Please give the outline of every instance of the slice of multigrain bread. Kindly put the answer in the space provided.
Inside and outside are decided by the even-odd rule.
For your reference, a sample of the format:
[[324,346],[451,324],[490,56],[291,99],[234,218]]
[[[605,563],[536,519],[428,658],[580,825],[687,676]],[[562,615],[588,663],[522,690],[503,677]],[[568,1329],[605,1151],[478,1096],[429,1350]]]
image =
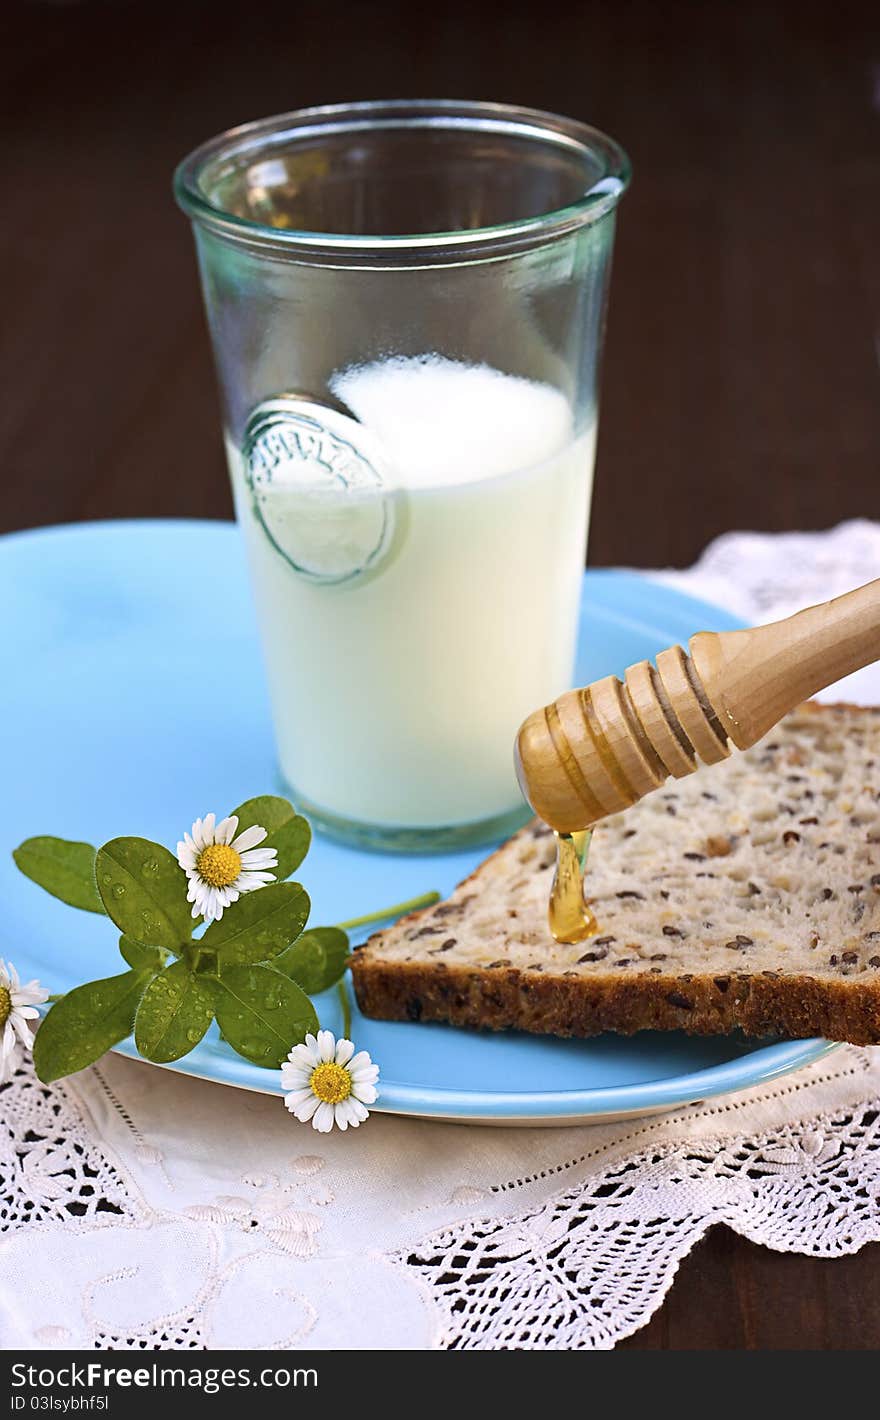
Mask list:
[[587,1037],[606,1030],[628,1034],[645,1029],[798,1037],[814,1035],[861,1044],[880,1042],[880,709],[808,704],[791,715],[753,749],[669,785],[596,828],[586,890],[600,925],[598,935],[577,946],[558,945],[547,928],[547,904],[554,863],[554,840],[546,826],[533,822],[498,850],[446,900],[377,934],[354,953],[353,974],[359,1006],[367,1016]]

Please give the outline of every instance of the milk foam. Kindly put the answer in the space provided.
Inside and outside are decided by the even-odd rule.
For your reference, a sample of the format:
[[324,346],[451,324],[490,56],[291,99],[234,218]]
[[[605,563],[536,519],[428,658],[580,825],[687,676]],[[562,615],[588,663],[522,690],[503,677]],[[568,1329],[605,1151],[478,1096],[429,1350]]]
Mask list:
[[468,365],[433,354],[414,358],[400,357],[344,370],[331,379],[330,388],[380,440],[402,487],[445,486],[495,477],[537,465],[562,448],[571,437],[572,419],[570,404],[560,392],[550,386],[504,374],[486,365]]

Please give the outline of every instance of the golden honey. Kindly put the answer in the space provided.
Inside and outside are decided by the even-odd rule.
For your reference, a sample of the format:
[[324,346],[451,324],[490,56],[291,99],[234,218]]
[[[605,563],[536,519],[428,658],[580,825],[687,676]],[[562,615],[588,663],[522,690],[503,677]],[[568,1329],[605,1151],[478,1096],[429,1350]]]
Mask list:
[[598,924],[592,911],[584,896],[584,877],[592,831],[588,829],[567,834],[555,833],[556,845],[556,868],[550,898],[548,916],[550,930],[557,943],[578,944],[598,932]]

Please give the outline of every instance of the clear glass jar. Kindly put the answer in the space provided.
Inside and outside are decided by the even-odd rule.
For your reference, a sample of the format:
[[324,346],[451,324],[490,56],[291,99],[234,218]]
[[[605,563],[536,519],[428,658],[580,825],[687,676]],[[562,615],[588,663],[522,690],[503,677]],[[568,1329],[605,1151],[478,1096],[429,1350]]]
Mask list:
[[490,841],[527,816],[513,770],[512,744],[521,719],[571,685],[593,468],[599,369],[616,205],[629,179],[628,159],[615,142],[585,125],[539,112],[490,104],[427,101],[360,104],[305,110],[233,129],[195,150],[175,174],[177,200],[192,219],[219,381],[237,515],[244,531],[271,695],[281,773],[291,795],[318,827],[344,839],[383,848],[423,851]]

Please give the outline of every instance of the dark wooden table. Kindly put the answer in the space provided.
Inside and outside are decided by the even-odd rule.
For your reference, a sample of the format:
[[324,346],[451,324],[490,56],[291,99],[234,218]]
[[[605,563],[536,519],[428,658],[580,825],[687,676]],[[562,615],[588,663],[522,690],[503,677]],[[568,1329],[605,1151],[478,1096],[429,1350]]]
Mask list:
[[[850,516],[880,517],[880,409],[876,342],[880,312],[878,137],[880,38],[868,4],[641,3],[637,0],[449,5],[298,0],[294,3],[43,3],[6,0],[0,20],[3,321],[0,330],[0,519],[4,530],[69,520],[137,515],[231,516],[211,368],[188,231],[169,194],[171,166],[194,143],[235,122],[306,104],[362,97],[445,95],[509,100],[571,113],[614,133],[631,152],[636,176],[621,213],[608,336],[591,558],[593,564],[687,565],[713,535],[730,528],[822,528]],[[639,1347],[877,1347],[880,1343],[880,1246],[836,1262],[772,1254],[718,1229],[687,1259],[659,1316],[628,1344]]]

